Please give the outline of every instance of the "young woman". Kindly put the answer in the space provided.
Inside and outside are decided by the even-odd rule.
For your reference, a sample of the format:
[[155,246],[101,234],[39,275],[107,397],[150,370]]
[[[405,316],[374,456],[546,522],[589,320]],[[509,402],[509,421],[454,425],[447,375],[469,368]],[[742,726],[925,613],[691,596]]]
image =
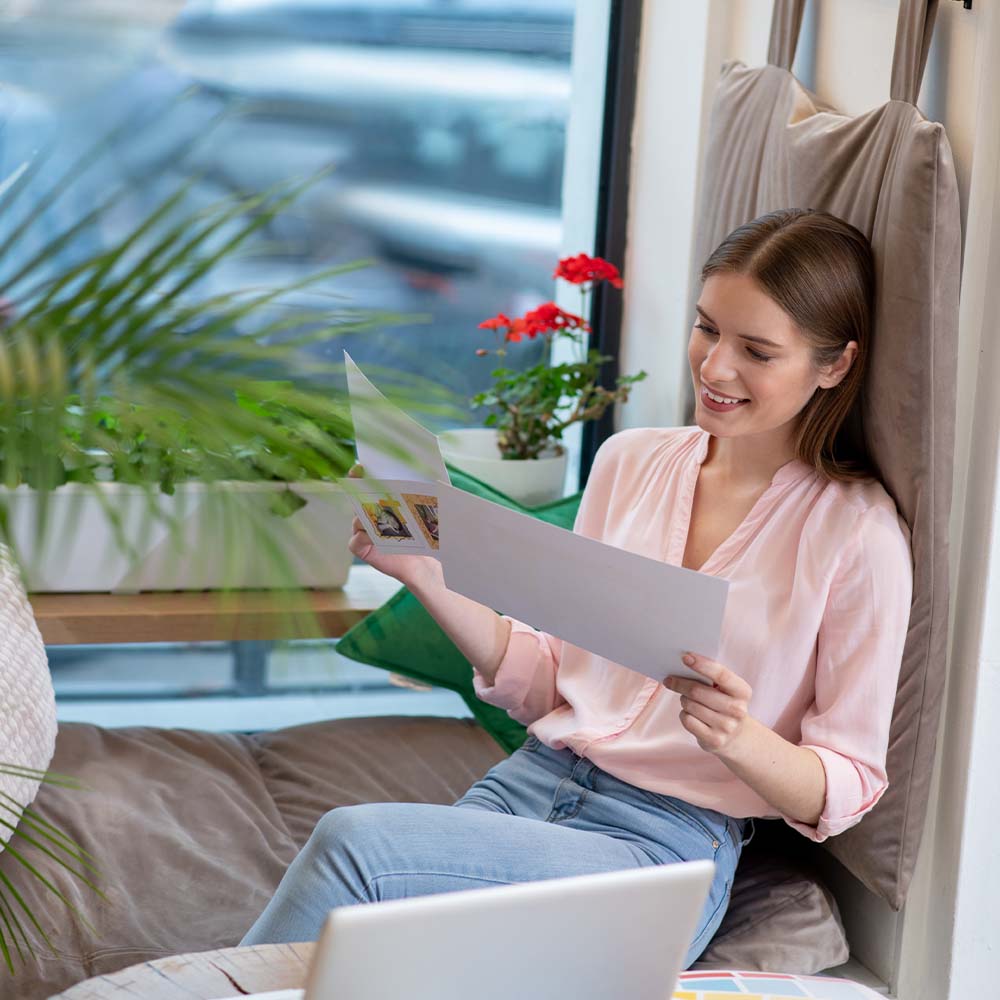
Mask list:
[[889,724],[909,615],[912,571],[907,529],[869,466],[856,419],[871,331],[874,291],[871,248],[860,231],[825,213],[790,209],[764,216],[732,232],[707,261],[688,353],[696,400],[695,427],[629,430],[613,435],[598,451],[574,530],[629,550],[731,581],[718,662],[691,653],[683,658],[708,684],[670,675],[662,684],[503,616],[444,588],[439,562],[427,557],[377,554],[356,520],[351,551],[409,586],[472,663],[477,694],[530,727],[526,745],[488,772],[453,806],[388,803],[336,809],[325,815],[243,943],[315,940],[331,906],[703,858],[714,860],[717,874],[686,963],[699,956],[724,916],[734,872],[753,817],[779,817],[817,842],[858,822],[883,794]]

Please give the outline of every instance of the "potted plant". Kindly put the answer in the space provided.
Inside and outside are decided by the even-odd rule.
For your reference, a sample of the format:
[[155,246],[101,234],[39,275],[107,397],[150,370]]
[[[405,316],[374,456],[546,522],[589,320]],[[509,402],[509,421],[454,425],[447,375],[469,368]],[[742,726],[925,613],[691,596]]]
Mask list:
[[[646,372],[617,377],[615,389],[607,389],[598,382],[601,365],[613,359],[588,345],[592,327],[586,318],[589,296],[597,285],[605,282],[619,290],[624,285],[617,267],[604,259],[581,254],[560,259],[553,276],[577,287],[581,298],[580,314],[568,312],[550,300],[514,319],[502,313],[482,322],[479,328],[493,330],[497,343],[495,349],[477,348],[477,356],[506,359],[509,344],[542,337],[545,345],[541,362],[519,371],[502,365],[492,371],[493,386],[472,398],[472,405],[491,407],[483,429],[461,429],[441,434],[442,451],[449,461],[524,503],[540,503],[560,497],[565,479],[566,453],[561,441],[565,429],[575,423],[599,419],[613,402],[627,402],[633,384],[645,378]],[[558,340],[568,345],[572,360],[554,360],[553,348]]]

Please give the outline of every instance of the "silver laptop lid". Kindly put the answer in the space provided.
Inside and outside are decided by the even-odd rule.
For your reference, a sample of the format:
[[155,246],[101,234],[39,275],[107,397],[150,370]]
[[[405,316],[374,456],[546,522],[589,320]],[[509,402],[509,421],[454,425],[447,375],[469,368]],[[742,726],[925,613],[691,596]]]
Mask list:
[[707,860],[602,874],[580,876],[333,909],[317,946],[305,993],[306,1000],[561,1000],[613,1000],[664,1000],[671,994],[713,878],[714,865]]

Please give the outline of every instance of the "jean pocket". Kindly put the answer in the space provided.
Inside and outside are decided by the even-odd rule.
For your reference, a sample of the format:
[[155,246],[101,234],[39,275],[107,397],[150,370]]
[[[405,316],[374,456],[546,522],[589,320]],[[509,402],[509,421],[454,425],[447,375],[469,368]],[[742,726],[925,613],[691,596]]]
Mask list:
[[715,830],[698,814],[702,811],[697,807],[683,802],[672,796],[654,792],[644,789],[639,789],[643,796],[654,805],[700,835],[710,846],[713,851],[717,851],[726,838],[726,834]]

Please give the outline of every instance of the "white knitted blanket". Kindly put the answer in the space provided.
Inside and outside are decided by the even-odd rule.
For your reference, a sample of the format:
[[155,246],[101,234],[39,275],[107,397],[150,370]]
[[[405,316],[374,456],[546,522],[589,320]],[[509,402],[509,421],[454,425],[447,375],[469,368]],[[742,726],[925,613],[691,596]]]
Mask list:
[[[57,726],[54,695],[45,649],[17,569],[6,548],[0,545],[0,763],[42,770],[48,769],[54,749]],[[38,788],[38,781],[0,774],[0,820],[16,826],[15,815],[7,807],[14,807],[12,799],[23,808],[32,803]],[[10,838],[12,830],[0,823],[0,851]]]

